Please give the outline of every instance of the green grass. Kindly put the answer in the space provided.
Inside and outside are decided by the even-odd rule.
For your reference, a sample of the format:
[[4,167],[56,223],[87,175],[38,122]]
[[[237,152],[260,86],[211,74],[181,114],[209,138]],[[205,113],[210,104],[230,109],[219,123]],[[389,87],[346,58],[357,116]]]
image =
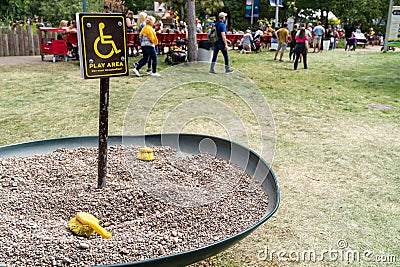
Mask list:
[[[274,62],[272,52],[244,55],[232,50],[230,54],[233,69],[239,70],[251,79],[266,98],[274,117],[276,132],[276,149],[272,166],[281,187],[281,204],[277,213],[238,245],[202,263],[206,266],[295,266],[299,265],[316,266],[342,266],[347,262],[330,260],[311,262],[284,260],[274,253],[272,262],[257,259],[257,253],[268,245],[269,251],[301,252],[305,250],[314,250],[318,253],[336,249],[338,240],[345,240],[348,245],[347,250],[368,251],[376,255],[395,255],[400,263],[400,160],[400,70],[399,65],[400,53],[393,53],[328,51],[321,54],[309,54],[309,70],[293,71],[293,62]],[[37,65],[0,66],[1,76],[0,107],[1,119],[0,144],[4,145],[32,140],[66,136],[96,135],[98,130],[98,112],[99,80],[83,80],[79,75],[79,66],[75,63],[55,63],[45,62]],[[109,134],[121,134],[126,110],[134,93],[146,81],[146,77],[130,77],[111,78],[110,87]],[[158,106],[160,114],[178,104],[177,98],[191,99],[192,95],[183,86],[182,90],[170,92],[170,100],[164,97]],[[369,109],[368,104],[381,104],[393,106],[392,110]],[[387,266],[362,259],[353,266]],[[168,68],[160,57],[160,69]],[[190,124],[192,131],[202,131]],[[158,114],[153,114],[155,122]]]

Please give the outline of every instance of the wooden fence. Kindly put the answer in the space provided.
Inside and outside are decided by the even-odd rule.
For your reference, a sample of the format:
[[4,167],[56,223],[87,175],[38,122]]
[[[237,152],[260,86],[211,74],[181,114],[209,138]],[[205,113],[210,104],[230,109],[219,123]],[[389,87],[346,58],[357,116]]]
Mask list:
[[19,25],[13,29],[9,28],[2,28],[0,32],[0,57],[11,56],[19,56],[40,55],[40,41],[42,34],[38,29],[35,35],[31,25],[28,25],[25,27]]

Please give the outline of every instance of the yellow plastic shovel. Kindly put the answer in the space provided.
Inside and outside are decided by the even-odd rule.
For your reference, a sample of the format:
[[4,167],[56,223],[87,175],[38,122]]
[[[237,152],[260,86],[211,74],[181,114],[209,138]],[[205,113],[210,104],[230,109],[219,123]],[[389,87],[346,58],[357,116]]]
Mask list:
[[80,212],[76,214],[76,219],[81,223],[84,225],[87,225],[92,228],[96,232],[104,238],[109,238],[113,235],[99,225],[100,221],[97,218],[90,214],[85,212]]

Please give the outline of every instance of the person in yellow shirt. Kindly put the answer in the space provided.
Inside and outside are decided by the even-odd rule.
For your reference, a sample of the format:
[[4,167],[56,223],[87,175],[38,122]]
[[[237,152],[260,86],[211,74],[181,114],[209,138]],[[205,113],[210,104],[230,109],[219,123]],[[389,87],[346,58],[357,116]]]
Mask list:
[[156,33],[153,27],[155,23],[156,19],[152,16],[148,16],[146,19],[146,24],[140,32],[141,46],[143,57],[138,63],[133,70],[133,71],[137,77],[140,77],[139,69],[144,66],[148,61],[151,57],[152,65],[152,71],[151,76],[160,76],[160,74],[156,73],[157,66],[158,60],[156,50],[156,46],[158,45],[158,41]]
[[368,35],[368,40],[369,44],[373,45],[372,46],[374,45],[375,37],[375,32],[373,28],[370,28]]
[[276,61],[279,51],[281,51],[279,61],[284,61],[282,60],[284,53],[285,49],[286,50],[289,39],[290,34],[287,28],[288,28],[288,24],[285,22],[283,25],[283,27],[276,31],[276,34],[278,38],[278,47],[275,53],[274,61],[275,59]]

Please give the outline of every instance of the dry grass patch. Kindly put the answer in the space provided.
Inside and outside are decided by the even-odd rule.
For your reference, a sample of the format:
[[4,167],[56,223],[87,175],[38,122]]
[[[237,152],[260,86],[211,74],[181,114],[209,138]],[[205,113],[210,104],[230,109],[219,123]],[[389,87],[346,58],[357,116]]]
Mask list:
[[[398,219],[400,212],[400,166],[399,162],[400,150],[400,89],[399,53],[377,53],[332,51],[309,55],[309,70],[293,72],[293,62],[273,62],[273,54],[269,52],[246,55],[231,51],[232,68],[240,70],[253,80],[267,99],[273,113],[276,126],[277,142],[274,160],[272,165],[281,187],[281,204],[277,213],[249,237],[233,248],[200,264],[211,266],[341,266],[348,263],[344,260],[331,260],[326,256],[324,261],[296,261],[287,254],[279,259],[275,253],[270,262],[257,259],[257,253],[268,245],[269,250],[300,253],[306,250],[314,250],[319,255],[328,249],[337,250],[338,240],[346,241],[347,247],[341,251],[372,252],[370,258],[361,258],[359,262],[349,262],[358,266],[380,265],[371,257],[395,255],[400,263],[400,223]],[[72,63],[57,64],[57,72],[50,63],[39,65],[36,69],[31,66],[0,67],[2,87],[0,92],[1,132],[1,144],[7,144],[52,137],[97,134],[98,112],[98,81],[83,81],[79,76],[78,67]],[[125,111],[133,94],[146,78],[111,78],[110,95],[110,134],[120,134]],[[205,127],[216,133],[224,134],[219,125],[205,121],[196,128],[196,124],[187,124],[188,129],[194,132],[204,132]],[[172,98],[159,106],[161,115],[169,109],[176,99]],[[380,104],[392,106],[393,110],[380,110],[367,107],[368,104]],[[176,90],[173,97],[190,98],[186,90],[181,90],[181,95]],[[157,114],[154,114],[153,127],[157,128]],[[161,68],[167,67],[160,63]]]

